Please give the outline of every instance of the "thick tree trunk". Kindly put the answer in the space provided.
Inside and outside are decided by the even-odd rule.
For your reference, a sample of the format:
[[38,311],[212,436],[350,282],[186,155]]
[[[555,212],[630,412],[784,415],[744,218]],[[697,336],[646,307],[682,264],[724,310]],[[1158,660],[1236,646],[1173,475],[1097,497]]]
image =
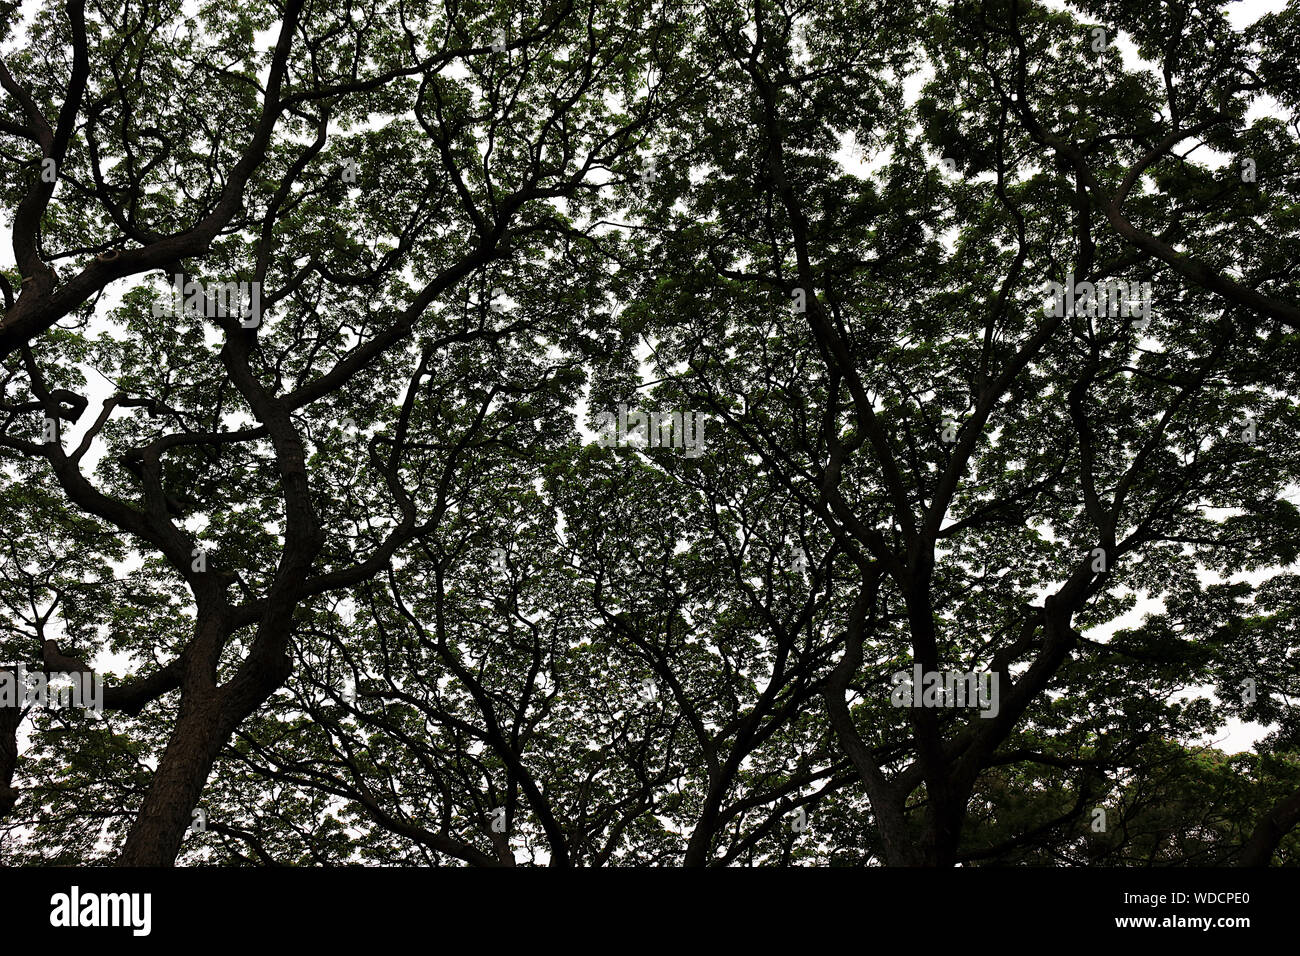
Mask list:
[[703,867],[708,864],[713,840],[716,814],[707,809],[694,828],[689,839],[683,860],[683,867]]
[[11,707],[0,707],[0,819],[5,818],[12,810],[18,798],[18,793],[12,786],[13,777],[16,769],[18,756],[17,729],[21,719],[23,708],[18,705]]
[[224,622],[219,616],[200,621],[198,637],[183,662],[185,673],[176,725],[118,860],[118,866],[173,866],[215,760],[242,721],[259,708],[289,677],[293,668],[285,650],[294,602],[284,600],[263,618],[254,647],[234,677],[226,685],[216,685],[216,662],[223,642]]
[[215,690],[200,697],[183,696],[178,720],[141,808],[133,824],[118,862],[119,866],[172,866],[178,854],[204,786],[216,758],[230,734],[222,729],[220,698]]
[[1282,840],[1300,821],[1300,789],[1294,793],[1278,801],[1259,823],[1242,849],[1237,862],[1241,867],[1265,867],[1270,865],[1273,856]]

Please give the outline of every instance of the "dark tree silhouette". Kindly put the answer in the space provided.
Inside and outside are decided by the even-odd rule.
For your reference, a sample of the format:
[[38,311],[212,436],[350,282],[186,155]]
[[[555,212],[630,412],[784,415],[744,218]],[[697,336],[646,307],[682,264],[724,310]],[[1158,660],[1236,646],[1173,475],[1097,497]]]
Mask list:
[[[75,1],[0,8],[0,201],[13,253],[0,261],[0,524],[0,658],[42,673],[94,670],[105,681],[103,716],[0,700],[0,848],[16,862],[481,865],[1204,865],[1294,863],[1300,850],[1300,636],[1297,276],[1297,7],[1237,26],[1224,7],[1111,0],[1057,10],[1029,0],[554,3],[314,0],[248,5]],[[1253,752],[1228,756],[1203,743],[1236,719],[1266,728]],[[970,675],[971,697],[911,696],[917,675]]]

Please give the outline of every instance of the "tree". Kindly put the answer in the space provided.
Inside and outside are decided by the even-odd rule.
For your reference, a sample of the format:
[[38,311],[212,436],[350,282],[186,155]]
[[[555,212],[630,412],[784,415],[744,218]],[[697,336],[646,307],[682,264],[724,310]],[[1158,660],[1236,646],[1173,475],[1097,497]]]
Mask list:
[[[214,759],[238,726],[289,679],[295,614],[305,601],[368,580],[428,523],[402,465],[422,384],[466,342],[510,346],[512,364],[526,367],[546,327],[494,306],[498,286],[528,300],[522,285],[588,239],[554,204],[563,199],[579,214],[600,206],[592,175],[634,152],[637,130],[662,106],[656,94],[630,85],[628,27],[591,8],[565,3],[537,17],[509,9],[313,7],[292,0],[282,9],[238,13],[213,7],[189,21],[171,4],[47,12],[31,28],[36,45],[9,59],[0,77],[13,105],[4,125],[8,166],[27,172],[5,186],[20,282],[6,282],[2,350],[9,364],[5,449],[25,474],[57,483],[70,505],[103,522],[155,558],[154,581],[182,581],[192,594],[193,625],[156,670],[138,678],[131,705],[180,691],[167,745],[121,853],[124,864],[167,863],[174,858]],[[495,399],[527,387],[486,366],[449,397],[467,401],[466,433],[420,470],[421,482],[452,473]],[[111,281],[159,270],[175,282],[181,315],[147,285],[126,291],[109,333],[87,337],[85,321]],[[363,521],[314,490],[311,457],[354,459],[352,500],[376,509]],[[75,449],[64,448],[63,424],[82,420],[62,396],[86,385],[86,366],[111,381],[113,392]],[[260,311],[224,309],[210,288],[236,281],[260,290]],[[254,31],[274,28],[278,37],[269,59],[258,52]],[[92,478],[81,466],[97,440],[105,449]],[[36,58],[65,42],[71,66]],[[368,129],[372,113],[404,117]],[[65,205],[50,205],[57,184],[67,184]],[[38,441],[47,420],[54,423],[53,441]],[[330,430],[331,418],[344,414],[354,423]]]
[[[131,677],[107,676],[106,718],[0,708],[0,802],[12,855],[26,861],[475,864],[1260,864],[1294,860],[1297,643],[1294,623],[1297,457],[1295,127],[1253,103],[1295,109],[1295,7],[1239,30],[1223,12],[1172,2],[1165,17],[1127,0],[1059,10],[1023,0],[712,2],[681,8],[644,3],[314,3],[182,13],[178,5],[70,3],[0,35],[0,156],[15,268],[1,278],[5,486],[7,660],[39,661],[44,640],[86,663],[116,651]],[[1252,755],[1221,756],[1198,743],[1235,717],[1272,728]],[[914,671],[971,674],[969,707],[910,697]]]
[[[707,97],[671,165],[715,171],[660,218],[648,259],[683,264],[668,281],[652,268],[643,289],[658,374],[682,376],[825,531],[858,574],[841,660],[824,685],[827,715],[862,780],[889,863],[943,865],[958,860],[971,799],[989,768],[1009,762],[1073,765],[1067,747],[1134,732],[1113,714],[1095,715],[1098,676],[1113,673],[1113,648],[1085,636],[1130,608],[1139,590],[1187,603],[1205,591],[1196,570],[1273,574],[1295,559],[1295,506],[1285,497],[1294,476],[1295,381],[1276,362],[1295,348],[1291,236],[1281,227],[1258,245],[1245,239],[1257,220],[1287,208],[1296,183],[1280,161],[1282,126],[1270,117],[1245,123],[1249,97],[1266,88],[1291,18],[1274,18],[1241,37],[1220,14],[1148,22],[1141,8],[1108,4],[1103,12],[1163,65],[1163,91],[1104,44],[1100,61],[1075,17],[1015,3],[962,5],[932,14],[921,34],[932,73],[913,113],[880,108],[899,97],[909,69],[907,34],[889,19],[920,10],[757,3],[743,10],[710,9],[705,19],[732,97],[722,111]],[[923,706],[909,709],[904,758],[881,761],[870,744],[892,720],[881,689],[895,670],[941,671],[948,661],[996,674],[1002,691],[999,710],[963,720]],[[1198,139],[1223,150],[1255,154],[1275,172],[1266,191],[1232,165],[1213,172],[1171,151]],[[830,158],[845,129],[858,144],[887,151],[871,178],[852,174]],[[1166,611],[1147,625],[1206,640],[1214,623]],[[1154,659],[1179,668],[1169,679],[1188,681],[1197,656],[1174,643]],[[1273,843],[1296,819],[1285,799],[1271,816]],[[1056,694],[1076,704],[1083,727],[1059,722]],[[963,176],[949,179],[922,156],[927,145]],[[1087,293],[1119,279],[1125,299]],[[1071,290],[1042,308],[1044,283]],[[743,413],[732,412],[724,396],[746,394]],[[1273,674],[1270,658],[1252,657],[1254,669]]]

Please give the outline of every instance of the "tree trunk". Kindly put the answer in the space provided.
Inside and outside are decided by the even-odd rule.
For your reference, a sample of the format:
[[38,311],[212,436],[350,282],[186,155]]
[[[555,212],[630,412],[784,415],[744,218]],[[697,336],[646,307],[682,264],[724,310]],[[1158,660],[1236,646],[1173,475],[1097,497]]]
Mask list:
[[183,695],[177,723],[118,861],[118,866],[172,866],[193,818],[192,814],[217,756],[230,734],[221,727],[221,700],[215,689],[200,696]]
[[1278,801],[1258,824],[1239,855],[1237,865],[1244,867],[1265,867],[1270,865],[1273,856],[1282,840],[1300,821],[1300,789]]

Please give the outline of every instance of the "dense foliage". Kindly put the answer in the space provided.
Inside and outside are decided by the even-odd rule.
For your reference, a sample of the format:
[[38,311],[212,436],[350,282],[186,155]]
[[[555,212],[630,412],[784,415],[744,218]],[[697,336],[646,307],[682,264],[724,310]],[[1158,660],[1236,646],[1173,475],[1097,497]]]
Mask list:
[[[999,0],[612,2],[99,0],[29,5],[0,1],[0,218],[11,227],[0,273],[0,660],[38,672],[92,666],[104,677],[104,713],[0,702],[0,855],[9,863],[732,865],[1257,865],[1300,861],[1300,510],[1300,338],[1299,5],[1249,21],[1232,3]],[[896,673],[982,673],[997,691],[978,707],[898,706]],[[179,308],[172,289],[259,288],[261,313]],[[1213,745],[1240,722],[1260,729],[1254,751],[1230,755]],[[637,411],[671,424],[655,448]]]

